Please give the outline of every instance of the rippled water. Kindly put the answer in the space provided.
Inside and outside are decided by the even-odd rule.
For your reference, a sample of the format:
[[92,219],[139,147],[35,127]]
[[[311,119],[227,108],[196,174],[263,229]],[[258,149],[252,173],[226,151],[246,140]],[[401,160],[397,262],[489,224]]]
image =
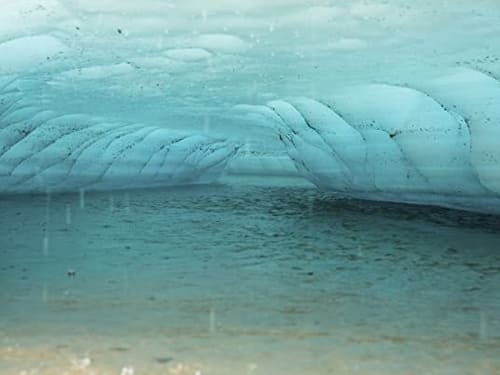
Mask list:
[[500,218],[439,209],[341,200],[308,188],[221,187],[210,187],[54,196],[13,196],[0,198],[0,374],[352,374],[500,374]]

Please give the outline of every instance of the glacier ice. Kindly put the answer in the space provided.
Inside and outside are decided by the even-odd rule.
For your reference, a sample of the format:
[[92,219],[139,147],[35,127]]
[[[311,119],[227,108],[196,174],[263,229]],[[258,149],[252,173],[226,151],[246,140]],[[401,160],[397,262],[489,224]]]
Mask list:
[[298,170],[318,187],[358,198],[441,205],[496,213],[500,212],[500,82],[483,73],[468,69],[459,69],[421,86],[440,98],[440,103],[424,91],[406,87],[384,84],[362,85],[344,88],[324,99],[296,98],[269,101],[266,106],[257,106],[252,109],[276,128]]
[[9,83],[0,90],[0,192],[29,192],[95,190],[205,183],[213,182],[222,172],[229,159],[236,153],[238,146],[227,141],[196,134],[181,135],[161,127],[115,122],[79,114],[61,114],[34,106],[23,102],[24,94]]
[[221,1],[204,4],[194,0],[177,1],[51,0],[27,0],[3,4],[0,16],[0,192],[63,191],[213,182],[223,175],[260,177],[268,184],[281,177],[307,180],[319,188],[351,197],[446,206],[500,213],[500,3],[490,0],[449,3],[351,0],[304,2],[300,0],[257,1]]

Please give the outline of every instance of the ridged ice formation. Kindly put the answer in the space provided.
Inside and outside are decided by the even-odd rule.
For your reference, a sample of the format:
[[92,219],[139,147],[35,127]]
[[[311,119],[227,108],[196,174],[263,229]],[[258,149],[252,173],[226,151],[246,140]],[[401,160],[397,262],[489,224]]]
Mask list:
[[201,135],[179,135],[160,127],[109,122],[84,115],[57,113],[27,104],[22,92],[6,80],[0,83],[0,193],[14,192],[71,191],[82,189],[98,190],[105,189],[206,183],[213,182],[221,173],[230,159],[236,152],[237,148],[228,142]]
[[474,70],[460,69],[445,77],[425,83],[419,89],[385,84],[373,84],[346,88],[326,99],[297,98],[271,101],[265,106],[247,106],[278,129],[281,139],[299,171],[318,187],[358,198],[448,206],[480,211],[500,213],[500,82],[490,76]]

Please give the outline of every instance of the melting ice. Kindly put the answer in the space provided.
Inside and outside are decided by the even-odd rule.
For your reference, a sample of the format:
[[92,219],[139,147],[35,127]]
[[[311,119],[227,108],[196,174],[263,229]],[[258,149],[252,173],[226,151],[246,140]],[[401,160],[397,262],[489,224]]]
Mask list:
[[197,1],[171,2],[45,1],[7,2],[0,16],[0,192],[66,191],[205,183],[215,182],[221,175],[290,176],[305,178],[319,188],[358,198],[442,205],[498,213],[500,188],[500,95],[498,45],[500,7],[493,1],[453,4],[385,2],[258,2],[250,4],[223,2],[202,6]]

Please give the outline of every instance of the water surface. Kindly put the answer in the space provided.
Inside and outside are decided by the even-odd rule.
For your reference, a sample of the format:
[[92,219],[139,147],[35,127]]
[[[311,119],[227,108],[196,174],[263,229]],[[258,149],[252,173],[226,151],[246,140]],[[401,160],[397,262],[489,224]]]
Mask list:
[[309,188],[218,186],[72,195],[2,196],[0,207],[0,374],[126,374],[179,374],[499,374],[500,367],[500,218],[435,208],[341,200]]

